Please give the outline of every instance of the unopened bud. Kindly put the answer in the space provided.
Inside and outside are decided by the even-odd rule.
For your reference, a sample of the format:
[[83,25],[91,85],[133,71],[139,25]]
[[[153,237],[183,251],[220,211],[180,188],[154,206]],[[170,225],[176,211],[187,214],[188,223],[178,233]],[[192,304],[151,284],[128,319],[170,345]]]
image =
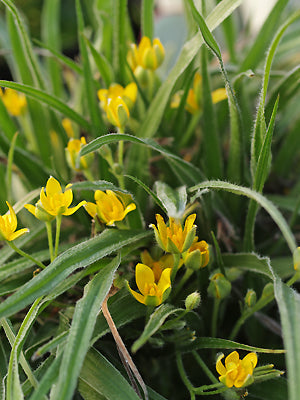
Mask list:
[[293,256],[294,268],[297,272],[298,271],[300,270],[300,247],[296,247],[298,248],[294,251]]
[[224,275],[220,273],[215,273],[210,279],[210,283],[207,290],[209,294],[213,297],[217,299],[223,299],[227,297],[230,294],[231,290],[231,283],[226,279]]
[[185,301],[185,306],[186,310],[190,311],[197,308],[200,304],[201,300],[201,296],[199,292],[194,292],[187,296],[187,297]]
[[244,302],[245,300],[245,305],[250,308],[254,306],[256,303],[257,298],[256,293],[253,289],[248,289],[248,290],[245,297]]
[[264,298],[262,297],[267,297],[275,295],[274,294],[274,287],[273,283],[269,282],[271,283],[266,284],[264,288],[263,287],[262,296],[260,297]]

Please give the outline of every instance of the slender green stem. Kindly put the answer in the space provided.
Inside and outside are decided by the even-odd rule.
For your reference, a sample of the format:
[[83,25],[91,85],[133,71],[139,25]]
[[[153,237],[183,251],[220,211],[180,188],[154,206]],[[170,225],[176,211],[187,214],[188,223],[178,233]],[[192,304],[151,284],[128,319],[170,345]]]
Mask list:
[[180,262],[181,254],[173,253],[174,263],[171,274],[171,279],[172,285],[174,281],[178,270],[179,264]]
[[39,267],[43,269],[47,267],[41,262],[37,260],[33,257],[27,253],[20,249],[15,246],[13,242],[9,241],[7,241],[8,244],[12,249],[23,257],[24,257],[30,260],[35,264],[39,266]]
[[192,353],[196,361],[202,369],[204,373],[205,373],[212,383],[219,383],[219,381],[218,380],[210,370],[202,359],[196,351],[193,351]]
[[50,256],[50,261],[52,262],[54,260],[53,245],[52,228],[51,221],[47,221],[46,223],[45,221],[47,231],[48,241],[49,250]]
[[180,376],[187,389],[189,390],[190,394],[191,400],[195,400],[194,387],[188,378],[186,373],[184,367],[181,355],[178,351],[176,354],[176,358],[177,366]]
[[215,298],[214,300],[213,313],[212,318],[211,333],[212,337],[216,337],[217,328],[218,318],[220,302],[220,299]]
[[[125,189],[124,178],[123,174],[124,164],[123,160],[124,154],[124,143],[122,140],[118,142],[118,161],[119,167],[121,171],[118,172],[117,177],[119,184],[121,189]],[[118,133],[122,134],[123,132],[124,131],[120,128],[119,127]]]
[[54,260],[57,257],[58,253],[58,249],[60,236],[61,224],[62,219],[62,215],[57,215],[56,220],[56,230],[55,245],[54,256]]

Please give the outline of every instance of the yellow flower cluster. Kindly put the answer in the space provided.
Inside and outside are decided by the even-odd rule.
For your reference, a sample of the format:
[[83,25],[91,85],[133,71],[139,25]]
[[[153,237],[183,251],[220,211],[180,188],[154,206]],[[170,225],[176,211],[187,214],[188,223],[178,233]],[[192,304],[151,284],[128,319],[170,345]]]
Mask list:
[[204,241],[198,241],[198,237],[195,236],[196,228],[194,222],[197,214],[192,214],[188,216],[183,227],[181,222],[170,216],[168,227],[159,213],[156,215],[157,227],[153,224],[150,225],[154,230],[156,240],[158,244],[167,254],[163,255],[159,260],[154,260],[146,250],[142,253],[141,257],[143,264],[137,264],[135,274],[137,286],[141,293],[134,292],[129,286],[129,290],[138,301],[146,305],[156,306],[162,303],[168,296],[171,290],[171,273],[174,266],[174,256],[175,254],[180,256],[179,262],[176,268],[180,267],[184,264],[193,270],[205,267],[209,261],[209,253],[208,244]]
[[130,48],[127,55],[127,60],[133,72],[135,72],[138,67],[140,67],[144,69],[155,70],[161,65],[164,59],[165,55],[165,51],[163,46],[158,38],[154,39],[152,45],[150,40],[148,37],[144,36],[141,40],[138,46],[134,43],[130,45]]
[[6,203],[9,209],[9,214],[6,214],[2,216],[0,216],[0,239],[3,240],[12,241],[16,239],[29,231],[27,228],[19,229],[21,230],[16,231],[17,225],[17,218],[14,210],[11,205],[7,201]]
[[105,112],[108,119],[111,124],[118,127],[122,130],[129,119],[130,115],[130,110],[132,109],[137,97],[137,85],[133,82],[128,84],[125,88],[118,84],[114,84],[110,85],[109,89],[100,89],[97,93],[100,101],[100,105]]

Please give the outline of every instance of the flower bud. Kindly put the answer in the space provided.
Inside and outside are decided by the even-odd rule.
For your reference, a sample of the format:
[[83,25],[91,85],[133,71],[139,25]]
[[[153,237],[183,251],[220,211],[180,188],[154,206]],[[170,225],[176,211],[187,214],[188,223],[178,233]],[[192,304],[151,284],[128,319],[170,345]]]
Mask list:
[[256,303],[257,298],[256,293],[253,289],[248,289],[247,293],[246,294],[245,299],[244,299],[246,307],[250,308],[254,306]]
[[201,300],[201,296],[199,292],[194,292],[187,296],[187,297],[185,301],[185,306],[186,310],[190,311],[197,308],[200,304]]
[[187,252],[184,261],[184,265],[185,263],[186,267],[191,269],[195,271],[201,268],[203,268],[208,265],[209,259],[209,247],[206,241],[203,240],[199,242],[194,242]]
[[223,299],[227,297],[230,294],[231,290],[231,283],[227,280],[223,274],[219,273],[215,273],[210,279],[210,283],[207,290],[210,296],[211,296],[217,299]]
[[262,293],[261,298],[270,297],[268,296],[273,296],[274,294],[274,287],[273,283],[269,282],[268,285],[267,283],[263,289]]

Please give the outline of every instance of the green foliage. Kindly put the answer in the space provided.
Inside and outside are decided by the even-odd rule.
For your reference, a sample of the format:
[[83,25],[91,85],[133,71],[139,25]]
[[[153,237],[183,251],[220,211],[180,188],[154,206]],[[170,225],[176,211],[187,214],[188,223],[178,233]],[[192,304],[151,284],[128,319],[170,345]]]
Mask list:
[[[296,51],[299,41],[299,11],[285,0],[278,0],[256,34],[237,11],[242,0],[220,0],[214,8],[210,2],[184,1],[187,37],[173,65],[166,66],[173,50],[163,35],[175,36],[180,27],[169,18],[161,16],[157,19],[153,0],[141,1],[139,33],[133,28],[131,2],[123,0],[72,1],[44,0],[38,23],[20,1],[1,0],[1,65],[8,65],[9,79],[2,74],[0,102],[0,176],[1,180],[0,253],[0,400],[58,400],[197,399],[206,394],[216,399],[239,399],[247,394],[249,399],[298,399],[300,366],[299,355],[299,248],[296,240],[299,236],[300,201],[299,168],[299,64]],[[247,387],[224,386],[224,370],[215,366],[220,351],[228,354],[238,350],[241,361],[249,351],[259,354],[258,364],[246,379],[241,372],[245,366],[241,364],[237,373]],[[6,237],[27,226],[31,231],[11,241]],[[65,32],[70,15],[77,32]],[[75,49],[68,49],[70,36],[76,40]],[[135,38],[147,36],[141,47]],[[7,207],[6,200],[12,205],[17,217]]]

